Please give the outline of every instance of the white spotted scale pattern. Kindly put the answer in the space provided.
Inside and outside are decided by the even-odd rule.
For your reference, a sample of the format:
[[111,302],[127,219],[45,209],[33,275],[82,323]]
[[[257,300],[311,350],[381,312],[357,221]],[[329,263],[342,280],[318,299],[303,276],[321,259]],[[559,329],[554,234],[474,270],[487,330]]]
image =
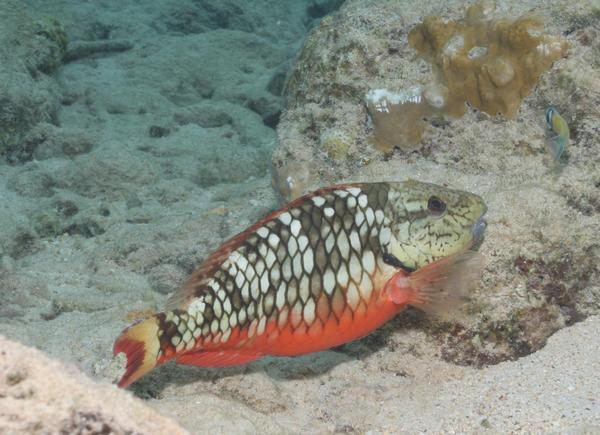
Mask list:
[[161,352],[170,347],[176,351],[193,349],[200,341],[202,345],[224,343],[231,337],[234,327],[247,331],[248,339],[267,333],[269,322],[281,328],[291,324],[293,328],[309,327],[315,322],[322,322],[330,316],[340,317],[347,310],[356,311],[360,305],[367,306],[373,294],[374,276],[382,263],[383,252],[391,237],[388,214],[392,213],[388,199],[389,186],[385,183],[374,183],[323,190],[294,207],[275,214],[245,236],[211,273],[195,285],[195,298],[186,310],[175,310],[159,317],[160,327]]

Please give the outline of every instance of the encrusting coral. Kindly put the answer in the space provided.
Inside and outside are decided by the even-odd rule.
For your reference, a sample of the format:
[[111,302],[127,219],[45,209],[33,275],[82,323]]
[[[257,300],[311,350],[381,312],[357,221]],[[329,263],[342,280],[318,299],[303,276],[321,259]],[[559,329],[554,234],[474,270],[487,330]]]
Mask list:
[[385,153],[391,153],[396,146],[406,151],[417,148],[426,127],[423,118],[433,111],[422,96],[421,87],[415,87],[399,93],[392,93],[385,89],[376,89],[369,92],[366,97],[366,102],[374,127],[374,135],[373,142],[376,148]]
[[374,142],[377,149],[387,153],[392,152],[395,147],[408,151],[418,148],[426,126],[423,119],[433,114],[461,117],[465,112],[467,103],[493,116],[500,115],[514,119],[522,101],[533,89],[542,73],[548,70],[554,61],[565,55],[569,45],[563,37],[543,34],[543,23],[535,17],[522,17],[513,21],[505,19],[493,19],[489,16],[495,9],[493,4],[481,2],[468,8],[464,19],[456,21],[447,20],[436,16],[428,16],[408,34],[408,43],[432,64],[435,80],[423,87],[415,87],[407,91],[395,92],[384,89],[376,89],[369,92],[366,97],[367,107],[374,126]]
[[553,62],[564,56],[568,48],[568,43],[563,37],[544,34],[542,21],[534,17],[522,17],[513,21],[504,19],[491,19],[490,15],[494,9],[493,4],[477,3],[467,9],[464,20],[450,21],[434,16],[427,17],[408,34],[409,45],[432,64],[437,80],[447,88],[447,98],[443,107],[444,112],[453,116],[461,116],[466,111],[465,102],[493,116],[499,115],[514,119],[522,100],[533,90],[541,74],[551,67]]

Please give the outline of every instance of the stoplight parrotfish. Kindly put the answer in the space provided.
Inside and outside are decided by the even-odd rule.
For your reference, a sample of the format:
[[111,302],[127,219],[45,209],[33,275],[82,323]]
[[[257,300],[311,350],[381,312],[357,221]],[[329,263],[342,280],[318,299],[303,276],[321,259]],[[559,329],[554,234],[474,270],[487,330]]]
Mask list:
[[367,335],[410,305],[435,314],[447,314],[466,294],[481,272],[480,255],[469,249],[481,241],[486,225],[483,219],[487,207],[478,195],[410,180],[405,182],[385,182],[346,184],[321,189],[293,201],[229,240],[205,260],[168,302],[165,310],[138,322],[125,329],[115,342],[113,354],[125,353],[127,360],[125,371],[118,385],[125,388],[159,365],[174,359],[177,363],[207,367],[222,367],[243,364],[268,355],[293,356],[328,349]]
[[570,139],[570,132],[569,127],[566,121],[558,112],[554,105],[547,108],[545,115],[547,127],[552,133],[552,135],[549,139],[549,144],[551,152],[555,160],[559,160]]

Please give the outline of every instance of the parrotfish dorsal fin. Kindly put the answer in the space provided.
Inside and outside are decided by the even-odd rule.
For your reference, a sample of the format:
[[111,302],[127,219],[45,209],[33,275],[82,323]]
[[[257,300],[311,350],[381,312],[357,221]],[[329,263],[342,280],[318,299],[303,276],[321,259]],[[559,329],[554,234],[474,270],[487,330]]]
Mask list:
[[177,309],[186,309],[197,294],[198,288],[198,284],[213,274],[220,264],[222,264],[237,246],[227,246],[234,240],[230,240],[219,249],[207,258],[182,286],[172,294],[166,302],[165,311]]
[[202,282],[210,279],[222,264],[246,239],[269,221],[277,217],[290,209],[298,206],[312,197],[317,196],[336,189],[346,188],[352,186],[359,185],[362,183],[351,183],[349,184],[341,184],[323,188],[303,196],[292,201],[280,209],[269,214],[244,231],[234,236],[225,242],[218,250],[213,253],[195,270],[187,281],[176,291],[168,298],[165,308],[166,311],[177,309],[181,309],[185,310],[201,290]]

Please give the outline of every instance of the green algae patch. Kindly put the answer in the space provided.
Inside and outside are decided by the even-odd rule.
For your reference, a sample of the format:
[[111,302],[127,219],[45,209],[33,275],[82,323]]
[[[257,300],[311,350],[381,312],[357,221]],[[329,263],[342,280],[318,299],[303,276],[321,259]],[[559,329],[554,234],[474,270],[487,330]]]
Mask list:
[[56,19],[52,17],[46,17],[36,22],[36,34],[39,35],[44,36],[55,43],[62,52],[66,51],[68,44],[68,38],[65,30],[63,24]]
[[351,146],[351,139],[344,132],[332,130],[332,131],[325,132],[321,138],[321,146],[328,155],[331,158],[335,160],[342,160],[347,157]]

